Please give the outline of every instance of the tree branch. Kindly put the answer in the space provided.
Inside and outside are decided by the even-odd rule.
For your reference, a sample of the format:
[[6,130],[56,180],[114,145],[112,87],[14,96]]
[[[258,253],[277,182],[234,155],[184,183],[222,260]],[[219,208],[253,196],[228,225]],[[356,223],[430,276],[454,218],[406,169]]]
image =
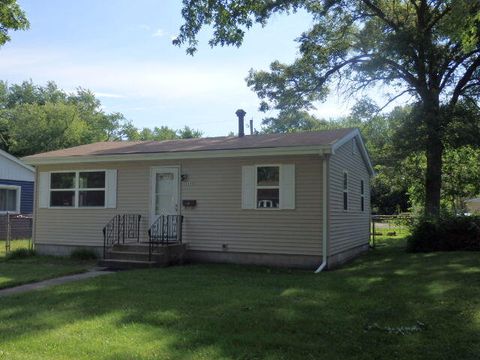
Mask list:
[[478,56],[467,69],[462,77],[458,82],[454,89],[452,97],[450,101],[450,106],[455,106],[466,85],[467,85],[475,71],[480,67],[480,56]]
[[435,19],[427,26],[426,30],[429,31],[446,15],[452,10],[451,7],[448,7]]
[[368,58],[372,56],[369,54],[363,54],[351,58],[333,66],[332,68],[325,72],[325,74],[320,77],[321,80],[317,86],[315,86],[315,90],[318,90],[324,84],[327,79],[335,73],[339,71],[344,67],[348,65],[352,65],[359,62],[363,61],[364,58]]
[[369,8],[382,20],[388,25],[390,26],[397,31],[399,30],[398,24],[389,19],[388,18],[386,14],[378,7],[369,0],[362,0],[363,3]]
[[413,90],[411,89],[410,88],[403,91],[395,96],[391,98],[379,109],[377,113],[379,113],[383,110],[389,105],[400,97],[407,93],[411,92]]
[[396,70],[403,74],[403,78],[413,87],[417,89],[419,85],[418,81],[413,74],[412,74],[403,66],[399,64],[392,60],[384,58],[380,58],[381,61],[385,62],[385,64],[389,65],[395,69]]
[[[475,50],[474,50],[454,60],[455,62],[453,66],[449,69],[442,81],[440,85],[440,90],[442,90],[447,84],[453,74],[459,66],[463,65],[464,61],[470,57],[478,53],[480,53],[480,48]],[[458,44],[456,46],[458,50],[460,47]]]

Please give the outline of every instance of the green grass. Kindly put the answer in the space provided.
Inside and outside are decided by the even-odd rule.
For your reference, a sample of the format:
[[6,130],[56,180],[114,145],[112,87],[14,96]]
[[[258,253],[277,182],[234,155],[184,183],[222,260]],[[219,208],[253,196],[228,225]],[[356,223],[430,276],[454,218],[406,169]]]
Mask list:
[[480,352],[480,271],[478,253],[461,253],[408,254],[403,251],[403,240],[397,239],[388,242],[384,239],[385,244],[342,269],[315,275],[311,272],[280,270],[257,267],[217,265],[201,265],[123,272],[21,295],[0,299],[0,359],[282,359],[478,359]]
[[[398,238],[402,239],[409,235],[410,235],[410,229],[407,223],[403,223],[398,220],[387,220],[375,223],[375,240],[380,239],[380,240],[385,239]],[[371,227],[371,232],[373,232],[373,227]]]
[[[29,239],[21,239],[17,240],[12,240],[10,243],[10,250],[13,251],[19,249],[30,249],[31,247],[31,240]],[[7,243],[3,240],[0,240],[0,262],[6,255],[6,248],[5,243]]]
[[[51,278],[82,272],[94,266],[95,262],[89,261],[76,261],[66,258],[39,256],[34,256],[22,259],[15,259],[7,260],[5,256],[5,242],[0,240],[0,289]],[[11,242],[11,250],[24,248],[28,248],[29,244],[28,240],[15,240]]]

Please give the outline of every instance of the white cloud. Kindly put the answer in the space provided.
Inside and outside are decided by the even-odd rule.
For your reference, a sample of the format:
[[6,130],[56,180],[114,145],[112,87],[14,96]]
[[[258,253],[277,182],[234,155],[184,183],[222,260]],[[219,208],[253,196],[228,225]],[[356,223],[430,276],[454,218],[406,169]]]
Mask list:
[[125,96],[120,94],[104,92],[95,92],[95,94],[97,97],[104,98],[125,98]]
[[228,98],[236,102],[242,101],[248,103],[256,99],[255,95],[247,88],[244,80],[249,68],[248,64],[241,68],[237,65],[219,67],[215,64],[207,65],[194,62],[188,63],[166,63],[159,61],[144,61],[125,58],[107,59],[93,59],[66,52],[60,53],[38,48],[29,50],[23,50],[3,49],[3,53],[0,59],[0,71],[5,79],[11,82],[16,82],[31,78],[35,83],[44,83],[50,80],[56,81],[60,88],[69,89],[74,89],[80,86],[94,91],[99,97],[112,98],[148,99],[163,102],[169,101],[192,102],[198,103],[204,101],[216,102],[224,101]]
[[[124,57],[105,57],[91,58],[89,54],[64,51],[51,51],[42,48],[22,49],[12,49],[7,47],[2,49],[0,60],[0,71],[2,78],[10,83],[16,83],[30,78],[36,83],[43,84],[50,80],[55,81],[62,89],[74,89],[81,87],[93,90],[98,97],[115,103],[111,107],[131,115],[134,119],[155,117],[155,113],[160,115],[165,108],[170,119],[172,107],[181,119],[180,113],[191,113],[195,121],[187,120],[192,124],[196,121],[205,124],[222,119],[230,119],[235,109],[242,107],[249,113],[248,118],[254,117],[258,128],[260,119],[266,115],[256,112],[258,101],[257,95],[247,87],[244,79],[250,68],[251,64],[228,63],[211,61],[207,63],[194,60],[173,61],[165,62],[160,60],[150,61]],[[347,99],[332,93],[325,103],[319,103],[311,113],[325,119],[348,115],[355,99]],[[212,128],[209,133],[218,134],[228,125],[221,126],[217,125],[201,125]]]
[[162,29],[158,29],[151,35],[154,37],[163,37],[165,34],[164,30]]

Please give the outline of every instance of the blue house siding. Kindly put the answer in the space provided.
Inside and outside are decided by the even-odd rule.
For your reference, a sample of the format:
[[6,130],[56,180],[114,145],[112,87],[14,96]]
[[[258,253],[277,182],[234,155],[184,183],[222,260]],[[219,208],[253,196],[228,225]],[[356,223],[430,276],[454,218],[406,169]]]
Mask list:
[[26,214],[31,214],[33,211],[33,202],[34,186],[34,182],[26,181],[22,181],[8,180],[0,179],[0,185],[13,185],[21,187],[21,213]]

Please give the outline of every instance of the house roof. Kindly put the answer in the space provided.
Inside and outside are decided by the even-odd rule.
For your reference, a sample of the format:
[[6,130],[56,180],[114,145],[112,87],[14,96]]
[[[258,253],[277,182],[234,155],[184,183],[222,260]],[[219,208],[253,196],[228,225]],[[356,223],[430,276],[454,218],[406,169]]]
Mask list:
[[267,148],[290,147],[316,145],[331,145],[353,130],[351,129],[338,129],[326,131],[278,134],[249,135],[242,137],[233,136],[156,141],[121,141],[99,142],[65,149],[42,153],[25,157],[24,160],[55,157],[88,156],[94,156],[128,154],[161,153],[168,152],[201,151]]
[[32,172],[33,174],[35,171],[36,170],[32,167],[26,164],[21,160],[12,155],[7,152],[0,149],[0,157],[3,157],[11,161],[28,170]]
[[278,155],[309,153],[333,153],[336,148],[355,136],[359,138],[366,162],[372,172],[371,164],[358,129],[347,128],[322,131],[278,134],[247,135],[242,137],[232,136],[158,141],[122,141],[100,142],[59,150],[37,154],[23,158],[27,163],[35,165],[58,163],[87,162],[152,159],[162,159],[243,156]]

